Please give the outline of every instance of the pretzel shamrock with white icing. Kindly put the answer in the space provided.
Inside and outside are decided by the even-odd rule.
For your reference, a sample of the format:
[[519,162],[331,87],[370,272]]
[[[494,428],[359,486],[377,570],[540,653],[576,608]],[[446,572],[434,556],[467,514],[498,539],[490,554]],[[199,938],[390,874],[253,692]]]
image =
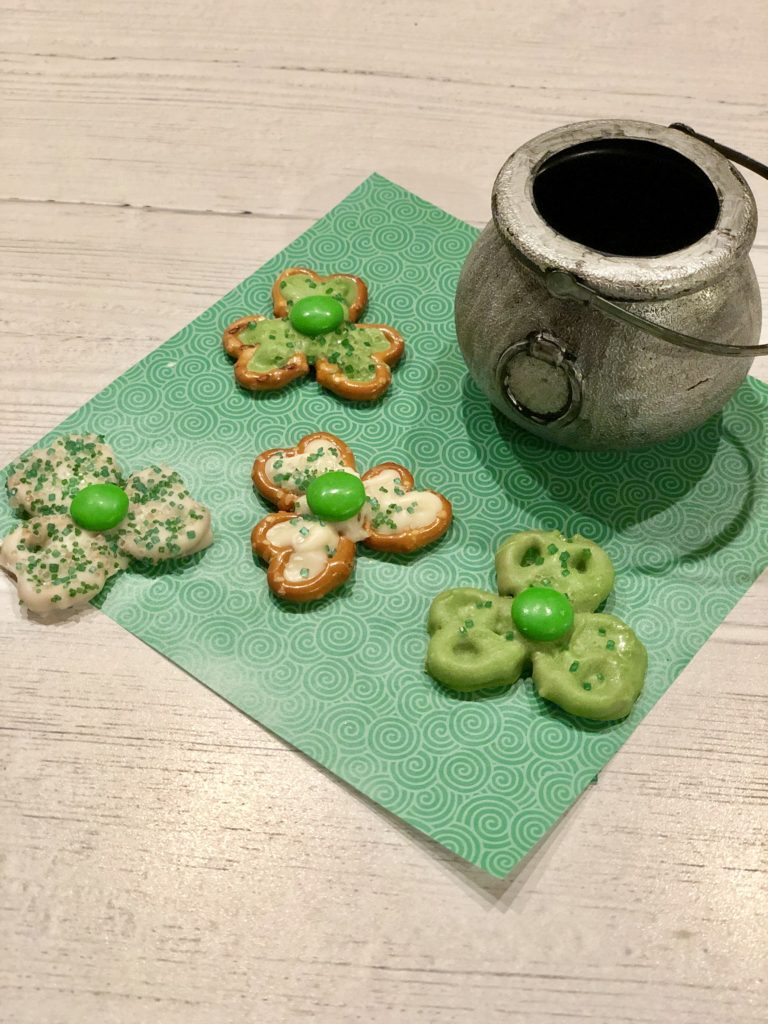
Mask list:
[[85,604],[98,594],[112,575],[128,567],[131,560],[155,562],[186,557],[206,548],[213,540],[209,510],[191,497],[177,471],[156,464],[124,478],[111,448],[99,434],[63,436],[24,455],[11,470],[6,482],[10,505],[22,515],[23,521],[0,542],[0,566],[15,577],[19,598],[31,611],[43,615]]
[[451,589],[437,596],[431,605],[428,622],[430,636],[426,668],[438,682],[461,693],[515,683],[530,664],[537,693],[576,716],[599,721],[613,721],[628,715],[642,689],[647,665],[647,652],[630,627],[613,615],[593,611],[606,599],[614,583],[614,570],[608,555],[595,543],[578,535],[568,540],[558,531],[526,531],[510,537],[495,555],[499,595],[472,588]]
[[446,532],[452,520],[452,505],[441,493],[415,490],[413,477],[405,467],[393,462],[383,462],[359,476],[352,451],[343,441],[329,433],[313,433],[302,438],[295,447],[266,450],[255,459],[251,476],[258,491],[281,511],[269,514],[254,527],[251,536],[252,549],[268,564],[267,584],[277,596],[296,603],[320,599],[341,585],[352,574],[358,541],[371,548],[397,553],[411,553],[435,541]]
[[296,379],[307,375],[313,366],[317,381],[323,387],[344,398],[361,401],[375,400],[385,393],[391,381],[391,368],[399,361],[404,351],[404,340],[396,329],[385,324],[357,324],[367,302],[367,285],[358,277],[346,274],[323,276],[303,267],[291,267],[281,273],[272,289],[273,319],[257,314],[246,315],[231,323],[224,331],[223,344],[228,355],[236,360],[234,371],[236,380],[243,388],[256,391],[280,389]]

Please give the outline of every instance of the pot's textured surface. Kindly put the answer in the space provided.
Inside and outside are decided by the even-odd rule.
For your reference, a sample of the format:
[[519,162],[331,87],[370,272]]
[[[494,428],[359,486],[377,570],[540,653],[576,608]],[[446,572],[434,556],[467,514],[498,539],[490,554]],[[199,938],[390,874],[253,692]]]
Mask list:
[[[640,315],[682,332],[726,344],[756,344],[760,333],[760,293],[748,255],[757,224],[754,199],[742,177],[714,149],[672,130],[637,122],[603,121],[567,126],[539,137],[513,154],[500,173],[493,191],[494,219],[482,232],[464,264],[456,295],[456,333],[471,375],[495,406],[516,423],[559,444],[586,450],[647,446],[693,428],[721,408],[749,371],[751,358],[713,356],[679,348],[578,303],[553,297],[536,274],[521,263],[516,251],[542,269],[566,270],[606,297],[621,302]],[[641,138],[671,147],[703,169],[716,189],[720,209],[713,229],[685,249],[654,257],[610,256],[561,236],[541,218],[531,195],[536,169],[553,154],[588,139]]]

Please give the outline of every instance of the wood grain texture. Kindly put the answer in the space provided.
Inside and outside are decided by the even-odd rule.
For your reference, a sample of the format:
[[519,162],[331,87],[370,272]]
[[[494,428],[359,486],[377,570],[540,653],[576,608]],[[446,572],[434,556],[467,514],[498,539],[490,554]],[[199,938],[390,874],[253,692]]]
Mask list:
[[[231,1021],[405,1024],[765,1022],[766,922],[768,578],[748,593],[590,790],[508,880],[491,880],[373,806],[92,609],[58,627],[42,628],[20,618],[9,582],[0,579],[0,1020],[5,1024],[224,1024]],[[648,2],[442,0],[341,3],[198,2],[6,0],[0,14],[0,465],[11,458],[281,248],[374,169],[477,225],[488,219],[491,181],[509,151],[538,132],[570,120],[615,115],[665,122],[680,120],[765,160],[768,156],[768,8],[761,0]],[[768,218],[764,214],[753,257],[764,296],[768,296]],[[56,379],[43,373],[53,347],[60,352]],[[768,210],[768,184],[752,181],[762,210]],[[768,381],[768,359],[754,371]]]

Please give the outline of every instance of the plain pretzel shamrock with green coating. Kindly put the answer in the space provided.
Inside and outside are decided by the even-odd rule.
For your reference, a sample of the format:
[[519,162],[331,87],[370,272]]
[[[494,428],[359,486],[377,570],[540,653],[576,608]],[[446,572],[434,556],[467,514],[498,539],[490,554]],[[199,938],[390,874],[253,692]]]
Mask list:
[[237,382],[245,389],[257,391],[280,389],[298,378],[307,376],[312,366],[320,386],[346,399],[369,401],[377,399],[387,390],[391,381],[391,368],[399,361],[404,351],[404,340],[396,329],[385,324],[357,324],[367,304],[367,285],[357,276],[346,274],[320,275],[304,267],[293,267],[281,272],[272,289],[273,319],[254,313],[238,318],[224,330],[223,345],[228,355],[236,360],[234,371]]
[[431,605],[428,623],[430,637],[426,666],[429,673],[444,686],[463,692],[515,683],[530,664],[533,682],[539,696],[557,704],[573,715],[597,721],[619,720],[629,714],[643,686],[647,665],[647,651],[628,625],[613,615],[594,612],[613,588],[614,570],[608,555],[595,543],[577,535],[568,540],[558,531],[524,531],[509,538],[495,555],[499,595],[473,588],[452,589],[439,594]]
[[176,470],[154,465],[123,478],[112,449],[99,434],[61,436],[46,446],[32,450],[16,463],[6,481],[10,506],[23,516],[21,523],[0,542],[0,566],[15,577],[19,599],[30,611],[43,615],[84,605],[101,591],[109,578],[129,566],[131,560],[155,562],[186,557],[206,548],[213,542],[209,509],[193,499]]

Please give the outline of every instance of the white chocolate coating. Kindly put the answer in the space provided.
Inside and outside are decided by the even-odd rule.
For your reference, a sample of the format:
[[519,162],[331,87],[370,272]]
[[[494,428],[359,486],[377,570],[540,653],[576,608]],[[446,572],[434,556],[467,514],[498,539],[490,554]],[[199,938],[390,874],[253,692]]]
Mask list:
[[83,530],[67,515],[35,517],[22,523],[0,542],[0,566],[16,577],[19,598],[32,612],[43,615],[86,604],[102,590],[108,578],[126,567],[127,559],[114,552],[103,535]]
[[429,491],[405,491],[400,485],[400,478],[395,470],[386,469],[365,481],[365,488],[368,499],[363,512],[367,509],[365,522],[369,534],[374,529],[380,533],[400,534],[427,526],[434,522],[442,510],[442,501],[438,495]]
[[288,582],[297,582],[303,579],[310,579],[320,574],[326,568],[329,558],[335,554],[340,534],[330,525],[315,520],[297,516],[272,527],[266,534],[266,540],[276,547],[293,549],[286,566],[285,577]]
[[[340,536],[355,542],[363,541],[373,533],[397,535],[428,526],[438,518],[443,508],[441,497],[430,491],[405,491],[397,471],[387,468],[364,481],[366,501],[357,515],[347,520],[329,523],[313,517],[304,493],[300,491],[295,504],[296,517],[271,528],[266,536],[268,542],[279,548],[294,548],[285,570],[286,580],[293,582],[303,579],[310,579],[320,574],[337,548]],[[321,468],[328,452],[324,452],[312,463],[306,459],[321,447],[327,448],[327,442],[313,442],[306,452],[290,458],[285,457],[277,473],[305,474],[319,465],[324,473],[338,468],[357,476],[356,472],[337,463]],[[278,485],[287,489],[286,482],[279,480]]]
[[11,507],[21,509],[28,514],[49,516],[68,513],[73,496],[85,486],[98,483],[111,483],[122,486],[120,470],[112,450],[98,434],[62,436],[52,441],[50,445],[32,450],[18,461],[15,469],[9,476],[6,483]]
[[136,559],[158,562],[169,559],[187,557],[209,546],[213,540],[210,512],[206,507],[192,498],[182,479],[176,471],[164,466],[153,466],[130,475],[124,487],[129,498],[129,508],[125,519],[115,531],[118,549]]
[[341,451],[326,439],[319,438],[310,442],[302,453],[287,455],[282,451],[276,453],[268,459],[265,468],[266,475],[274,485],[291,494],[303,495],[310,481],[315,477],[331,471],[341,471],[355,473],[355,471],[343,464]]

